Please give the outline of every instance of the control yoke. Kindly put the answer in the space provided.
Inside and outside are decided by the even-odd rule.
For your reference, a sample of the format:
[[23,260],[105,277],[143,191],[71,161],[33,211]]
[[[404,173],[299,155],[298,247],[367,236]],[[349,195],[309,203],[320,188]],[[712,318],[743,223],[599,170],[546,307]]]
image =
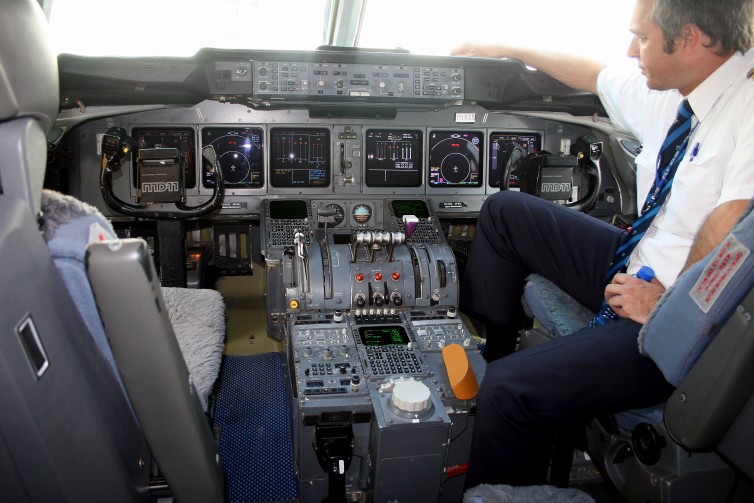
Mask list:
[[508,190],[512,171],[521,171],[521,191],[546,199],[556,201],[567,201],[573,197],[574,183],[574,175],[581,172],[587,181],[586,194],[574,201],[563,204],[578,211],[588,211],[598,200],[601,183],[601,173],[600,160],[602,153],[602,144],[593,137],[585,135],[579,137],[571,149],[570,155],[554,155],[546,151],[536,152],[525,156],[524,150],[514,149],[506,163],[500,183],[500,190]]
[[[113,210],[129,216],[172,220],[194,218],[204,215],[220,207],[224,194],[224,185],[217,155],[212,145],[202,148],[202,156],[209,165],[215,181],[212,196],[203,204],[196,206],[185,205],[184,163],[179,150],[175,148],[156,148],[138,149],[133,139],[128,136],[124,128],[112,127],[103,136],[101,145],[102,149],[102,165],[100,177],[100,188],[104,201]],[[136,204],[129,203],[119,198],[114,192],[112,186],[112,178],[114,173],[120,170],[122,161],[127,155],[131,155],[137,174]],[[149,210],[153,203],[172,203],[175,208],[165,211]]]

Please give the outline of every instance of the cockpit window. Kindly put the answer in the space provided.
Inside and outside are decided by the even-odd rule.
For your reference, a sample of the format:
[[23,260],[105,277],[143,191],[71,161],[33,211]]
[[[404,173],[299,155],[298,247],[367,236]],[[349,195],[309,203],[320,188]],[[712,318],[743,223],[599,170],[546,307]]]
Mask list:
[[495,42],[578,53],[609,62],[624,60],[630,37],[627,25],[633,4],[632,0],[527,0],[523,2],[508,2],[497,0],[183,0],[129,0],[125,2],[80,0],[45,0],[54,43],[59,53],[99,56],[192,56],[201,48],[311,51],[322,45],[394,50],[401,49],[419,55],[448,55],[451,49],[464,41]]
[[373,48],[404,48],[413,54],[434,55],[448,55],[451,49],[465,41],[500,43],[583,54],[607,62],[625,60],[630,39],[628,25],[634,1],[630,0],[530,0],[515,2],[496,0],[368,0],[362,22],[358,46]]
[[99,56],[191,56],[203,47],[229,49],[313,50],[325,42],[330,0],[129,0],[125,2],[106,0],[95,2],[88,0],[48,0],[51,5],[48,10],[53,42],[59,53]]

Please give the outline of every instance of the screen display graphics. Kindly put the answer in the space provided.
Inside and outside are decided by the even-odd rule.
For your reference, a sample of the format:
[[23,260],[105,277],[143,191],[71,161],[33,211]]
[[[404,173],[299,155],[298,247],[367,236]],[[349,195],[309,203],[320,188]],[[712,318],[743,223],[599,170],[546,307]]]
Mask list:
[[418,218],[423,219],[429,218],[430,214],[427,206],[423,200],[392,200],[391,202],[392,208],[396,218],[400,220],[406,215],[412,215]]
[[[196,184],[195,147],[195,140],[194,131],[189,128],[133,128],[132,135],[139,149],[154,148],[177,148],[180,153],[184,169],[184,180],[186,188],[194,188]],[[133,169],[133,186],[137,187],[137,170]]]
[[406,345],[409,341],[408,335],[403,327],[399,325],[380,326],[359,327],[359,334],[362,344],[367,347],[379,347],[395,345]]
[[365,182],[368,187],[417,187],[421,185],[422,175],[422,131],[374,129],[366,132]]
[[483,134],[478,132],[450,131],[432,131],[429,136],[429,185],[435,187],[479,187],[482,183],[482,175],[481,154],[483,147]]
[[270,182],[273,187],[329,187],[331,174],[330,153],[330,131],[325,129],[291,128],[271,128],[270,133]]
[[499,188],[501,176],[508,170],[509,174],[509,181],[508,186],[512,188],[520,188],[520,179],[521,175],[520,168],[523,160],[527,155],[541,151],[541,136],[535,133],[494,132],[490,136],[489,186]]
[[[238,128],[212,127],[202,129],[202,146],[212,145],[216,151],[222,171],[225,186],[236,188],[255,188],[262,187],[264,183],[263,144],[263,129],[254,127]],[[203,161],[202,175],[204,188],[214,187],[214,179],[207,162]]]

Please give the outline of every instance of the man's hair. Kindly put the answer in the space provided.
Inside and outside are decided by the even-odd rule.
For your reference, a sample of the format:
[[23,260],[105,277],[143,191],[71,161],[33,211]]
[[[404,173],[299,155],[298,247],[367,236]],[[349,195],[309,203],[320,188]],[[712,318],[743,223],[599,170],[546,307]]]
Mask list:
[[656,0],[650,14],[650,20],[656,24],[662,29],[665,43],[664,48],[665,52],[672,53],[675,48],[676,39],[681,36],[683,27],[689,24],[695,25],[710,38],[712,47],[719,43],[718,55],[728,55],[737,51],[744,53],[754,45],[754,0]]

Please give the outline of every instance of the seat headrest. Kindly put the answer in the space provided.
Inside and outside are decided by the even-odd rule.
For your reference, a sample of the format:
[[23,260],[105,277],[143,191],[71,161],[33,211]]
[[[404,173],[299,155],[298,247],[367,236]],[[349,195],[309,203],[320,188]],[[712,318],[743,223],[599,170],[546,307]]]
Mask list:
[[39,4],[34,0],[3,0],[2,13],[0,17],[0,123],[19,117],[35,117],[41,122],[45,131],[49,131],[54,123],[59,109],[59,88],[57,58],[51,46],[49,34],[49,26]]

